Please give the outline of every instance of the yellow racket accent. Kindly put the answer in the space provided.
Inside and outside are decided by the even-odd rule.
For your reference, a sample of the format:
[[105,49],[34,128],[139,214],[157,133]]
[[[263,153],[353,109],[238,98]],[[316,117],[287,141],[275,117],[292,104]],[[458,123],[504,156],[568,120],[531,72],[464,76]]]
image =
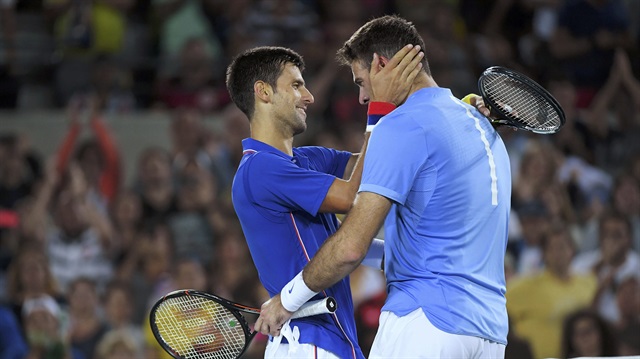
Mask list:
[[223,306],[213,301],[195,296],[184,296],[168,299],[156,310],[155,323],[162,339],[181,357],[188,359],[202,359],[235,358],[244,350],[246,339],[245,333],[237,318]]

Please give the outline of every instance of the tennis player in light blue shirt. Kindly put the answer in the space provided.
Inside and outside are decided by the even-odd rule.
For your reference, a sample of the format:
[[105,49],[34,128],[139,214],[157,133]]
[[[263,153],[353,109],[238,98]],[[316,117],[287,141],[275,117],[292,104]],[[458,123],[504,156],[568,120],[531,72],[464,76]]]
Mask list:
[[508,330],[505,306],[504,255],[506,244],[511,187],[508,157],[503,142],[487,120],[470,106],[455,98],[447,88],[429,87],[414,92],[404,104],[381,120],[371,135],[360,191],[375,193],[390,199],[393,203],[385,222],[385,270],[387,281],[388,297],[383,309],[401,318],[419,308],[434,326],[444,332],[479,337],[505,345]]
[[[416,79],[409,95],[397,109],[382,118],[372,131],[361,184],[355,203],[339,230],[327,240],[301,273],[284,287],[296,289],[284,291],[262,307],[258,330],[279,325],[291,315],[279,302],[302,301],[300,288],[313,294],[336,282],[349,273],[362,261],[374,236],[383,225],[385,235],[384,262],[388,296],[380,317],[380,324],[369,358],[504,358],[508,328],[505,294],[504,262],[510,208],[511,176],[509,160],[504,143],[490,121],[471,106],[455,98],[448,89],[439,87],[432,77],[425,58],[424,70]],[[360,88],[361,102],[377,90],[370,82],[368,60],[372,56],[381,58],[381,66],[406,43],[424,44],[415,27],[398,16],[386,16],[372,20],[363,26],[345,43],[338,55],[351,67],[355,82]]]

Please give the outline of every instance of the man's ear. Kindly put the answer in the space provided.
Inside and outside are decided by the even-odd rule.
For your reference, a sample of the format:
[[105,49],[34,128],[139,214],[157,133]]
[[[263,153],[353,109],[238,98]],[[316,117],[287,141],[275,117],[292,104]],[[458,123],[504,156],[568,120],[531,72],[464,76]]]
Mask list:
[[258,81],[254,83],[254,92],[255,96],[265,102],[269,102],[272,92],[271,86],[268,84],[262,81]]
[[383,56],[379,56],[379,65],[380,69],[384,68],[389,61],[390,60]]

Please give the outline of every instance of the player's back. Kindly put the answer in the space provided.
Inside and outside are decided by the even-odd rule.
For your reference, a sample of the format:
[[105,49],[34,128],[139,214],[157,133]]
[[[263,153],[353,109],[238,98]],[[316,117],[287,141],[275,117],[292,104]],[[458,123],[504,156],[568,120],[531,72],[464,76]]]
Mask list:
[[387,220],[385,237],[388,257],[385,263],[390,294],[385,308],[403,316],[421,306],[431,322],[440,329],[452,333],[478,336],[505,343],[507,324],[504,295],[505,287],[503,266],[510,206],[511,178],[508,156],[503,142],[487,120],[476,111],[453,97],[448,89],[428,88],[413,94],[406,103],[384,119],[374,131],[367,156],[378,150],[373,137],[379,134],[389,140],[414,143],[413,152],[405,155],[410,174],[398,174],[406,177],[406,188],[398,187],[399,196]]

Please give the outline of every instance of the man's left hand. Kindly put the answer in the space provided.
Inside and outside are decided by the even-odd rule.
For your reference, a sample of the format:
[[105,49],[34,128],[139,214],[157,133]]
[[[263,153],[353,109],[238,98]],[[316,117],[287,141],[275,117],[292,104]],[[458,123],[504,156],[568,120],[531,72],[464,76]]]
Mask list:
[[254,329],[256,331],[266,335],[270,335],[275,337],[280,335],[281,328],[291,317],[293,313],[286,310],[283,306],[281,302],[280,294],[277,294],[269,300],[264,303],[261,308],[261,313],[255,324]]

